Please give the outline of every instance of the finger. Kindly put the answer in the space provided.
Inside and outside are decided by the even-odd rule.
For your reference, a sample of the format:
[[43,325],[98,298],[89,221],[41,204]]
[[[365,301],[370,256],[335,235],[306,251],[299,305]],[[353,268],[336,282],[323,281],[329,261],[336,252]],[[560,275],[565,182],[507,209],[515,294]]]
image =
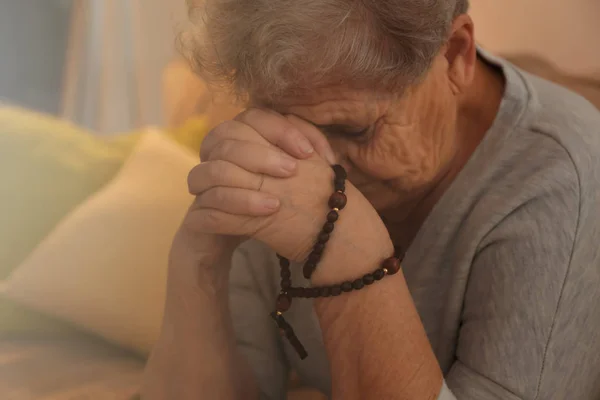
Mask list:
[[324,134],[320,130],[310,123],[305,120],[294,115],[286,115],[286,119],[300,130],[305,137],[309,140],[319,155],[332,165],[336,164],[336,159],[335,154],[329,142]]
[[267,218],[263,217],[257,217],[231,214],[220,210],[207,208],[200,208],[196,209],[192,209],[188,214],[185,221],[186,226],[198,232],[222,235],[249,236],[253,236],[260,228]]
[[199,195],[211,188],[219,186],[228,187],[234,187],[251,190],[259,190],[264,177],[263,175],[250,172],[228,161],[222,160],[214,160],[201,163],[194,167],[190,172],[188,176],[188,189],[191,194],[195,195]]
[[292,124],[283,116],[273,111],[254,108],[250,108],[238,115],[235,119],[251,127],[270,143],[296,158],[303,159],[310,157],[314,152],[314,148],[308,139]]
[[200,156],[201,160],[204,160],[214,147],[224,140],[234,140],[250,142],[258,144],[262,144],[266,146],[270,146],[270,143],[251,127],[244,123],[238,121],[230,120],[219,124],[208,133],[202,142],[200,150]]
[[298,161],[276,148],[252,143],[233,140],[221,140],[206,156],[204,161],[222,160],[230,162],[250,172],[283,178],[292,176],[296,172]]
[[202,209],[202,208],[219,210],[234,215],[259,216],[265,216],[270,215],[277,211],[280,205],[279,199],[272,195],[258,191],[238,188],[216,187],[205,191],[202,195],[198,196],[193,206],[195,208]]

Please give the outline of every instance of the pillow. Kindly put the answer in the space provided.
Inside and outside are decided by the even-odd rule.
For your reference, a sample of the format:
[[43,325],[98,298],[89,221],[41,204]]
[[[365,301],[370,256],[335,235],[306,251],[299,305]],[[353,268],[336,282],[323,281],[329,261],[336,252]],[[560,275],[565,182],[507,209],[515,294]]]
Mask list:
[[42,114],[8,106],[0,108],[0,181],[3,187],[0,202],[0,280],[4,279],[56,225],[66,214],[113,178],[126,160],[139,137],[137,134],[106,138],[101,138],[67,122]]
[[187,191],[187,173],[198,161],[192,153],[161,133],[151,132],[144,135],[128,160],[114,180],[65,218],[56,228],[11,275],[2,288],[2,293],[9,299],[37,310],[62,319],[125,347],[147,355],[158,335],[161,323],[165,293],[168,255],[172,239],[193,198]]
[[[117,173],[131,152],[141,134],[135,133],[113,137],[99,137],[68,122],[46,115],[11,106],[1,105],[0,110],[0,181],[2,185],[0,202],[0,282],[12,272],[56,225],[68,213],[112,179]],[[8,334],[38,333],[63,335],[74,330],[64,324],[41,315],[4,299],[0,299],[0,333],[4,336]]]

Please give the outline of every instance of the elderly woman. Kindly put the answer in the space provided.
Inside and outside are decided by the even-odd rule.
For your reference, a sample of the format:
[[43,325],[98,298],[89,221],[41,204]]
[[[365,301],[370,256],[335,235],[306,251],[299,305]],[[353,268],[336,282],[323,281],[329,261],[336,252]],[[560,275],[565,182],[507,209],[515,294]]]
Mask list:
[[[205,76],[231,82],[240,96],[248,101],[249,109],[211,132],[201,147],[202,162],[189,175],[189,190],[197,197],[172,244],[163,331],[148,365],[144,390],[145,399],[282,399],[289,370],[295,370],[304,382],[337,399],[597,399],[600,394],[600,132],[600,113],[581,97],[522,71],[477,48],[467,0],[207,0],[202,6],[189,1],[198,30],[186,41],[193,61]],[[274,318],[286,336],[280,337]]]

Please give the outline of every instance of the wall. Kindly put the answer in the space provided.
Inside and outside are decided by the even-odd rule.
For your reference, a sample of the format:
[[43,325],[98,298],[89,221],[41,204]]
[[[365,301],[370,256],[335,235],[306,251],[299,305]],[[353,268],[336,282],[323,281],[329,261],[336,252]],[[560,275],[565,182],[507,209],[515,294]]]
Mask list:
[[67,38],[70,1],[44,0],[0,0],[0,97],[10,102],[49,113],[58,113],[62,86],[62,78]]
[[569,71],[577,73],[600,72],[600,0],[471,0],[472,4],[471,14],[476,22],[476,35],[481,43],[491,50],[498,52],[537,52]]

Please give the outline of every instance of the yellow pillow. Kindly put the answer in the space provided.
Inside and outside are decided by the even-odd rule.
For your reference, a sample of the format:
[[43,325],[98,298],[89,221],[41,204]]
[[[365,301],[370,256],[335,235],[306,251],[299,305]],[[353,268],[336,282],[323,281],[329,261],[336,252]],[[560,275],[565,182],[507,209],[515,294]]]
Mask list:
[[[111,137],[100,137],[65,121],[46,115],[14,107],[2,106],[0,110],[0,222],[0,282],[12,272],[55,227],[60,220],[114,177],[128,157],[140,136],[136,133]],[[0,297],[0,334],[42,333],[46,334],[72,332],[70,328],[63,323],[38,314]]]
[[132,154],[114,180],[70,213],[13,273],[5,283],[2,293],[9,299],[41,312],[54,316],[137,352],[147,355],[158,334],[161,322],[165,291],[168,255],[172,239],[193,198],[187,191],[187,173],[198,161],[197,156],[180,146],[165,135],[157,132],[151,132],[144,135]]
[[139,138],[139,134],[123,135],[106,138],[100,137],[67,122],[46,115],[11,107],[0,107],[0,181],[2,185],[0,201],[0,280],[4,279],[33,249],[67,213],[111,180],[121,167]]

